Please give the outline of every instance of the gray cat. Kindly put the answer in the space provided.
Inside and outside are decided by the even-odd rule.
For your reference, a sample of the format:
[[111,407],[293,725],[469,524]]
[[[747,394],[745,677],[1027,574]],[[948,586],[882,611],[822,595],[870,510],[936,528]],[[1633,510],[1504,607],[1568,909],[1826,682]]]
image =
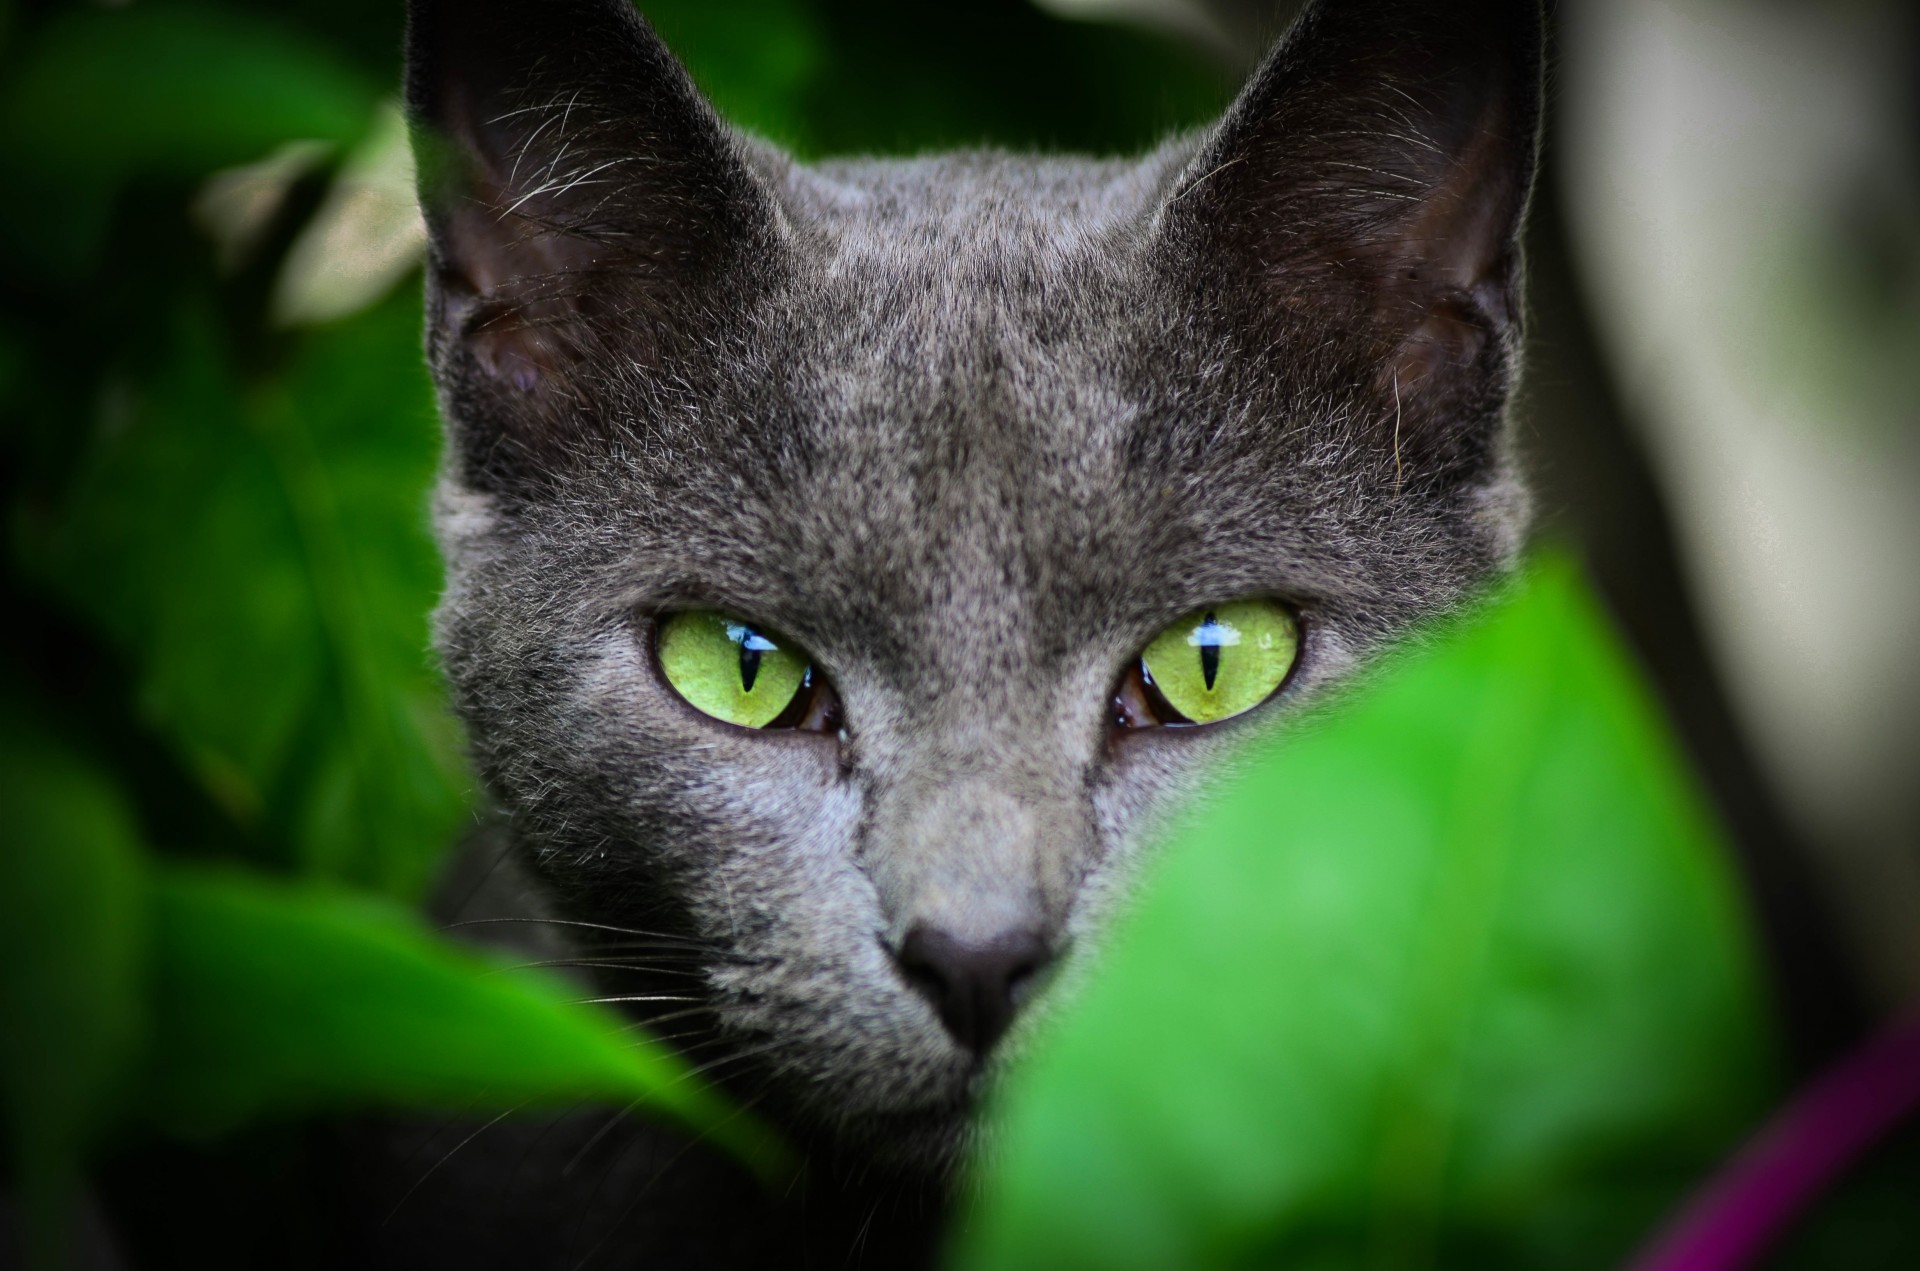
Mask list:
[[[1410,624],[1453,604],[1513,560],[1526,516],[1504,422],[1520,338],[1519,228],[1535,162],[1542,36],[1533,1],[1313,3],[1218,125],[1128,161],[969,153],[803,165],[722,123],[626,0],[414,0],[407,84],[429,227],[427,343],[450,436],[436,514],[449,571],[437,639],[482,774],[506,818],[511,848],[485,887],[572,936],[564,954],[802,1143],[815,1162],[808,1201],[790,1213],[626,1124],[582,1137],[553,1126],[482,1221],[449,1201],[435,1231],[496,1232],[466,1257],[525,1266],[647,1253],[653,1264],[922,1258],[981,1086],[1030,1031],[1050,980],[1085,961],[1160,812],[1245,738],[1285,718]],[[585,1200],[549,1176],[590,1157],[608,1175]],[[589,1232],[562,1257],[548,1227],[558,1213]]]

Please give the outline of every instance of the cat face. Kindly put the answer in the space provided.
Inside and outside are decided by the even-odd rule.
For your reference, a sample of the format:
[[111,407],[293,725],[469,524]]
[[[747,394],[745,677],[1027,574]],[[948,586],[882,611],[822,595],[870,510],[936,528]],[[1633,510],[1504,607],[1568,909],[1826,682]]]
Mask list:
[[[1533,164],[1539,28],[1530,4],[1312,6],[1218,126],[1134,161],[1048,160],[984,153],[804,166],[724,127],[624,0],[546,4],[414,4],[409,83],[431,247],[428,342],[451,438],[437,517],[450,572],[438,640],[478,760],[528,859],[571,920],[668,934],[679,959],[658,977],[680,999],[783,1109],[900,1158],[950,1156],[982,1077],[1029,1030],[1050,978],[1081,964],[1166,803],[1409,624],[1455,601],[1511,559],[1524,515],[1502,428],[1517,334],[1517,229]],[[1298,645],[1268,656],[1279,691],[1233,719],[1189,728],[1137,668],[1156,636],[1216,610],[1274,624]],[[727,721],[674,668],[744,650],[740,668],[780,692],[810,666],[810,698],[765,729]]]

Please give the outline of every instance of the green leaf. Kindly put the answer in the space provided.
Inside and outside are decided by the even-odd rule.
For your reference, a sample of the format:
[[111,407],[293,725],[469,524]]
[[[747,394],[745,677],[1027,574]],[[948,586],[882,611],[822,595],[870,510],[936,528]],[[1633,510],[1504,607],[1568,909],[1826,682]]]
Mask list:
[[806,138],[808,131],[801,107],[806,93],[817,84],[829,58],[814,5],[788,0],[736,0],[722,7],[698,0],[651,0],[642,12],[698,82],[702,91],[731,124],[786,143]]
[[6,821],[6,843],[0,850],[0,1096],[15,1170],[43,1264],[51,1265],[84,1155],[117,1110],[130,1067],[137,1061],[143,1034],[145,879],[131,819],[115,789],[8,695],[0,691],[0,814]]
[[160,2],[111,8],[72,7],[48,19],[25,49],[0,102],[0,140],[13,164],[52,174],[82,174],[92,181],[123,178],[139,173],[197,174],[257,158],[284,141],[296,138],[348,143],[365,128],[377,95],[369,82],[314,41],[252,11]]
[[749,0],[721,6],[706,0],[646,0],[641,9],[727,119],[806,155],[916,151],[987,144],[1042,150],[1145,151],[1173,129],[1197,125],[1219,113],[1235,84],[1189,49],[1119,26],[1059,20],[1025,0],[972,0],[965,4],[902,5],[886,0]]
[[978,1209],[958,1243],[965,1267],[1599,1267],[1613,1264],[1764,1104],[1773,1072],[1749,942],[1719,841],[1654,713],[1572,571],[1552,564],[1480,621],[1390,668],[1331,715],[1274,744],[1174,839],[1084,995],[1005,1093]]
[[262,1118],[374,1106],[456,1110],[553,1106],[590,1098],[632,1104],[673,1116],[769,1174],[785,1169],[782,1149],[752,1120],[694,1077],[677,1055],[603,1011],[574,1003],[577,993],[549,975],[492,965],[435,937],[403,910],[367,898],[273,884],[234,875],[177,871],[161,876],[156,904],[154,1042],[144,1107],[160,1128],[185,1137],[217,1135]]
[[418,292],[410,286],[363,315],[305,336],[290,364],[252,388],[243,383],[211,317],[189,300],[160,335],[164,355],[151,379],[110,384],[79,469],[25,553],[45,586],[92,619],[137,669],[141,711],[263,850],[310,874],[415,895],[458,832],[471,787],[428,651],[427,617],[440,580],[424,509],[439,435],[418,340]]
[[[261,16],[258,9],[144,2],[137,5],[66,5],[23,32],[0,85],[0,161],[9,175],[8,197],[0,202],[0,248],[23,273],[60,288],[79,292],[100,262],[120,193],[134,178],[191,179],[223,167],[258,160],[287,141],[302,140],[333,146],[349,144],[366,130],[377,94],[371,81],[308,34]],[[175,208],[146,206],[132,215],[174,219]],[[125,287],[132,271],[121,265],[114,286]]]

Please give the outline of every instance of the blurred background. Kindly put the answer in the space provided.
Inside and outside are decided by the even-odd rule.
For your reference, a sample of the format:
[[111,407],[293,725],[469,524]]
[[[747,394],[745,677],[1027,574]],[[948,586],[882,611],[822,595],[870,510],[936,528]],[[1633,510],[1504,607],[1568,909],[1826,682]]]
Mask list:
[[[0,1],[0,495],[6,507],[0,695],[11,737],[71,754],[156,855],[227,859],[415,898],[482,813],[427,652],[426,619],[439,579],[424,517],[438,430],[418,344],[419,225],[397,96],[399,0]],[[1920,268],[1920,10],[1906,0],[1567,0],[1554,4],[1549,139],[1530,238],[1532,330],[1519,428],[1539,489],[1539,534],[1581,555],[1663,702],[1736,848],[1793,1059],[1808,1071],[1920,992]],[[1292,13],[1286,0],[990,0],[903,6],[876,0],[661,0],[641,6],[730,120],[811,156],[980,144],[1128,153],[1214,116]]]
[[[1578,544],[1668,705],[1738,842],[1804,1045],[1818,1050],[1860,1011],[1885,1012],[1920,996],[1920,669],[1910,652],[1920,624],[1920,224],[1920,9],[1899,0],[1562,0],[1555,4],[1547,155],[1530,238],[1533,318],[1521,432],[1540,489],[1539,536]],[[1047,0],[1052,10],[1153,22],[1244,64],[1264,48],[1276,6],[1233,1]],[[1849,978],[1859,996],[1842,1002],[1837,979]]]

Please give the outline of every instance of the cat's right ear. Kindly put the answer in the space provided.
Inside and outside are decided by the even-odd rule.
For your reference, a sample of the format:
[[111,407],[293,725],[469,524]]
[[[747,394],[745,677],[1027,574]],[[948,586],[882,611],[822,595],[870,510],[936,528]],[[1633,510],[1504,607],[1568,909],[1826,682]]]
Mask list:
[[[597,368],[643,362],[698,334],[681,328],[720,307],[716,295],[743,261],[766,260],[775,221],[766,192],[747,169],[726,129],[675,59],[625,0],[411,0],[407,41],[407,101],[413,129],[422,209],[430,232],[429,348],[443,380],[498,399],[467,413],[521,415],[520,428],[566,428],[583,403]],[[509,435],[461,442],[525,447],[539,439]]]
[[1535,170],[1540,115],[1543,39],[1540,0],[1312,0],[1175,182],[1160,210],[1158,248],[1208,311],[1230,312],[1256,345],[1332,366],[1370,381],[1371,417],[1390,423],[1396,456],[1425,447],[1451,457],[1485,454],[1510,384],[1521,319],[1521,223]]

